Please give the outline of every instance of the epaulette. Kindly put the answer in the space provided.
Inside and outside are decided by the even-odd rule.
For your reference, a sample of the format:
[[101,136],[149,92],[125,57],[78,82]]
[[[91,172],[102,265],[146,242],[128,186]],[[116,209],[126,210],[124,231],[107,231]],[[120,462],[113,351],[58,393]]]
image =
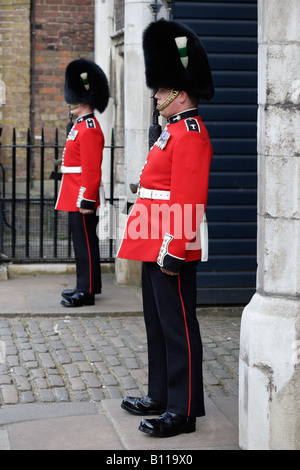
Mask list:
[[86,119],[86,122],[87,128],[96,128],[96,126],[95,122],[93,118],[90,118]]
[[187,126],[187,131],[193,131],[201,133],[199,132],[201,132],[199,124],[197,120],[192,118],[189,118],[185,120],[186,128]]

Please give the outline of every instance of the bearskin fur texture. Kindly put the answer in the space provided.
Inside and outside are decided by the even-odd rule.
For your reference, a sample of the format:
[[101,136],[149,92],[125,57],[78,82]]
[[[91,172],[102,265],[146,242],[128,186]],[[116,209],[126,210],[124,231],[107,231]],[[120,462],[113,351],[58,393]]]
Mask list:
[[[210,66],[205,49],[198,37],[191,29],[180,23],[173,21],[167,21],[163,19],[152,23],[145,29],[143,36],[143,45],[146,81],[148,87],[155,90],[159,88],[173,88],[177,90],[183,90],[192,95],[209,101],[214,95],[214,86],[212,78]],[[182,63],[175,39],[175,37],[187,36],[187,46],[188,64],[186,69]]]
[[[96,109],[101,113],[106,109],[109,98],[109,88],[107,78],[102,69],[96,64],[90,60],[83,58],[72,61],[67,67],[65,74],[65,99],[67,103],[72,104],[82,103],[83,104],[89,104],[92,109]],[[82,77],[80,75],[83,73],[87,73],[87,81],[88,85],[86,90]]]

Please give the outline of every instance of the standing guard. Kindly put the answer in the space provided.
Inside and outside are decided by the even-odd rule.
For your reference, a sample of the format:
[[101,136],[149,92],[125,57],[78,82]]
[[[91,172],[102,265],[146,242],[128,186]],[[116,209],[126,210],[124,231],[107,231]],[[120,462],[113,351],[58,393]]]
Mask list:
[[161,414],[160,418],[144,419],[139,426],[140,431],[156,437],[167,437],[195,431],[197,417],[205,415],[202,372],[202,345],[198,321],[196,315],[196,272],[198,261],[207,259],[207,238],[198,236],[198,232],[206,233],[205,212],[207,202],[210,165],[213,153],[209,135],[199,115],[198,104],[200,97],[208,100],[213,97],[214,89],[209,63],[204,49],[198,37],[187,27],[177,22],[162,20],[149,24],[144,33],[143,42],[147,86],[156,90],[155,96],[160,114],[167,119],[167,125],[151,149],[141,173],[138,189],[138,198],[129,216],[117,257],[142,261],[142,281],[143,303],[148,345],[148,396],[141,398],[125,397],[121,405],[123,409],[136,415],[150,415]]
[[60,189],[56,205],[57,210],[69,212],[69,218],[75,255],[77,283],[75,289],[63,290],[61,304],[67,307],[79,307],[85,305],[94,305],[95,294],[101,293],[101,269],[100,264],[99,241],[97,234],[98,217],[96,211],[100,204],[100,198],[101,168],[104,144],[104,137],[99,123],[93,114],[95,109],[102,113],[108,104],[109,90],[107,79],[102,69],[92,61],[85,59],[78,59],[70,63],[67,67],[65,77],[65,98],[70,107],[70,113],[78,118],[69,133],[63,153],[61,170],[62,178]]

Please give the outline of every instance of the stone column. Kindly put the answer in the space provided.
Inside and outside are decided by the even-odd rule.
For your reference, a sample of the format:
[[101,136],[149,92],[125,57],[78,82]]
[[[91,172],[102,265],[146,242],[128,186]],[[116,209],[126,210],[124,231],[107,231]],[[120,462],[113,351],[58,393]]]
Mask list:
[[[112,78],[111,75],[111,36],[113,32],[113,15],[114,3],[110,0],[95,0],[95,62],[102,68],[106,75],[111,89]],[[100,123],[105,139],[105,145],[110,147],[111,141],[111,135],[113,124],[113,100],[111,96],[105,112],[100,114],[96,111],[96,116]],[[110,189],[110,149],[105,148],[103,153],[102,172],[102,181],[104,185],[105,192],[108,197]]]
[[[145,82],[144,64],[142,44],[142,37],[144,28],[152,21],[152,16],[150,6],[151,0],[125,0],[124,43],[124,110],[125,132],[125,196],[124,205],[126,201],[134,202],[135,196],[130,192],[129,183],[138,183],[140,172],[146,159],[148,152],[148,131],[151,120],[151,111],[152,107],[151,90],[147,89]],[[125,284],[140,285],[141,263],[127,260],[116,259],[116,279],[118,283]],[[127,218],[125,214],[120,214],[118,232],[121,238]]]
[[240,363],[240,444],[242,449],[291,450],[300,449],[300,106],[300,0],[290,0],[288,4],[278,0],[258,0],[259,16],[259,69],[258,154],[258,255],[257,292],[243,312],[241,334]]

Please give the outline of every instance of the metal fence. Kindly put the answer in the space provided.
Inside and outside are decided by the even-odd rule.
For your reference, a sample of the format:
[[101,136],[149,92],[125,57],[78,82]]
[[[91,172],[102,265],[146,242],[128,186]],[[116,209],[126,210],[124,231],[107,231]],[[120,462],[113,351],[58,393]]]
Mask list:
[[[63,262],[74,262],[74,256],[71,238],[68,213],[55,210],[55,203],[58,195],[59,185],[58,168],[59,154],[63,147],[58,144],[58,131],[56,130],[53,143],[45,143],[44,130],[41,131],[41,139],[39,145],[34,145],[28,129],[26,143],[16,144],[16,130],[13,129],[11,145],[0,145],[0,150],[8,149],[7,166],[0,162],[0,261],[13,261],[17,263],[44,262],[48,263]],[[111,234],[115,233],[115,221],[111,214],[113,208],[114,214],[118,214],[119,208],[119,200],[113,197],[114,191],[114,156],[116,148],[124,148],[115,146],[113,129],[112,132],[111,145],[104,147],[110,149],[110,193],[106,200],[108,206],[100,211],[100,220],[105,218],[105,224],[99,223],[99,242],[101,262],[114,262],[115,250],[115,237]],[[53,170],[50,178],[48,169],[50,159]],[[20,171],[24,173],[20,191]],[[35,171],[34,180],[32,176],[33,161]],[[44,157],[47,151],[47,163]],[[22,169],[20,170],[20,162],[22,162]]]

